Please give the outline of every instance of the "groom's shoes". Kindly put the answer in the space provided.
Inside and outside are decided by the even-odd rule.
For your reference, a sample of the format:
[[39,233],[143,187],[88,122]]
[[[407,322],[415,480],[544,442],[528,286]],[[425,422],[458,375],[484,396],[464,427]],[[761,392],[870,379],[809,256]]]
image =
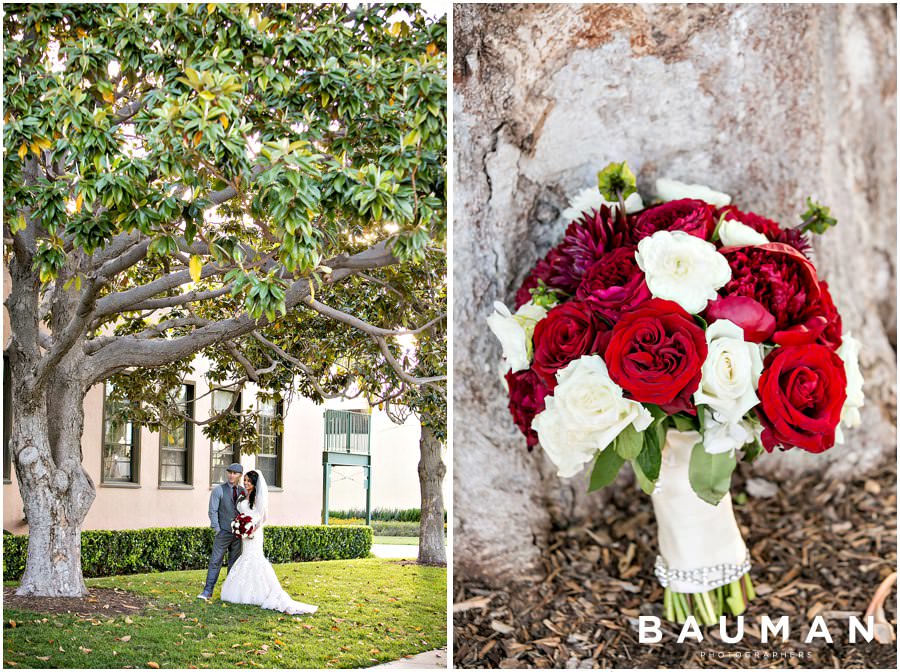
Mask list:
[[211,595],[204,592],[203,592],[197,596],[197,598],[205,601],[209,601],[210,600],[212,596]]

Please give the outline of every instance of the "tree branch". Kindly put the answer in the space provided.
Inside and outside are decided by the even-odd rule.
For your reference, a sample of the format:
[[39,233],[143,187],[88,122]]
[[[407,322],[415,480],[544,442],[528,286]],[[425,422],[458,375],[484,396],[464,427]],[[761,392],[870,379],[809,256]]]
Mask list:
[[301,371],[319,395],[326,399],[344,397],[350,385],[349,380],[341,392],[337,393],[329,393],[324,390],[318,381],[311,368],[298,359],[289,354],[281,348],[261,335],[257,330],[250,333],[257,341],[274,351],[277,355]]

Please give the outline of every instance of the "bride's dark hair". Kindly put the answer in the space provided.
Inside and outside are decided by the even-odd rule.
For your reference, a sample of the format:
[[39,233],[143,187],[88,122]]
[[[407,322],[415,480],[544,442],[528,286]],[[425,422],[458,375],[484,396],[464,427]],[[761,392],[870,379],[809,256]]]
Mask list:
[[256,499],[257,487],[259,476],[256,471],[249,471],[246,475],[252,484],[254,489],[249,496],[249,504],[251,508],[253,507]]

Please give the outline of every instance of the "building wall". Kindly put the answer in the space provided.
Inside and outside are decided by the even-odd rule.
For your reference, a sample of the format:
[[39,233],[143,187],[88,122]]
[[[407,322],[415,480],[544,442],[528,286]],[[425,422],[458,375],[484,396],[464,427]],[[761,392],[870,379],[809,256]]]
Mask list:
[[[96,485],[97,497],[85,521],[84,529],[129,529],[160,526],[188,526],[208,524],[207,508],[210,491],[210,440],[203,435],[200,427],[194,427],[193,485],[176,489],[159,484],[159,434],[142,427],[139,471],[140,483],[136,485],[102,484],[101,479],[103,385],[90,389],[85,401],[85,429],[83,439],[84,466]],[[321,520],[322,492],[322,451],[324,439],[324,412],[326,408],[360,409],[360,400],[335,400],[321,406],[305,398],[296,398],[287,406],[284,420],[282,490],[271,489],[269,523],[275,525],[318,524]],[[401,426],[394,425],[384,413],[373,408],[372,429],[373,481],[372,507],[399,508],[418,507],[420,502],[417,472],[419,424],[414,418]],[[362,469],[341,468],[355,480],[333,479],[330,508],[363,508],[365,504]],[[21,499],[13,468],[10,482],[3,485],[3,528],[17,534],[27,533]],[[194,418],[205,419],[210,415],[211,396],[204,396],[208,390],[202,375],[194,375],[195,393]],[[255,389],[247,385],[242,395],[242,405],[245,410],[255,406]],[[241,461],[246,470],[255,467],[255,456],[243,456]],[[202,371],[204,361],[198,357],[196,371]]]

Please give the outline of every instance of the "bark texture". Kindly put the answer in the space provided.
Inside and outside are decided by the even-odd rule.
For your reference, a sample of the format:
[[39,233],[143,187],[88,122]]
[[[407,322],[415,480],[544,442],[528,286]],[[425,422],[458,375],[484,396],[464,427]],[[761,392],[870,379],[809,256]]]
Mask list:
[[895,455],[896,341],[895,270],[896,222],[896,11],[894,5],[456,5],[454,12],[454,140],[457,175],[454,199],[454,409],[455,568],[461,577],[476,576],[497,582],[535,572],[551,526],[599,511],[604,497],[586,494],[584,477],[561,482],[538,449],[531,454],[509,417],[498,371],[500,347],[483,322],[495,299],[512,305],[514,293],[534,263],[559,241],[566,224],[559,215],[574,194],[595,182],[596,171],[611,160],[627,160],[636,171],[641,192],[650,196],[657,176],[702,183],[731,194],[738,205],[787,223],[798,222],[808,194],[831,206],[840,225],[815,241],[815,260],[821,276],[829,282],[847,331],[861,338],[867,399],[862,428],[848,433],[848,443],[816,457],[799,450],[761,457],[753,469],[779,478],[805,470],[821,470],[827,479],[873,470]]
[[421,508],[418,559],[419,564],[438,565],[446,565],[446,555],[444,543],[443,506],[442,484],[446,471],[441,455],[441,444],[428,424],[423,422],[421,427],[420,446],[420,458],[418,469],[421,497]]

